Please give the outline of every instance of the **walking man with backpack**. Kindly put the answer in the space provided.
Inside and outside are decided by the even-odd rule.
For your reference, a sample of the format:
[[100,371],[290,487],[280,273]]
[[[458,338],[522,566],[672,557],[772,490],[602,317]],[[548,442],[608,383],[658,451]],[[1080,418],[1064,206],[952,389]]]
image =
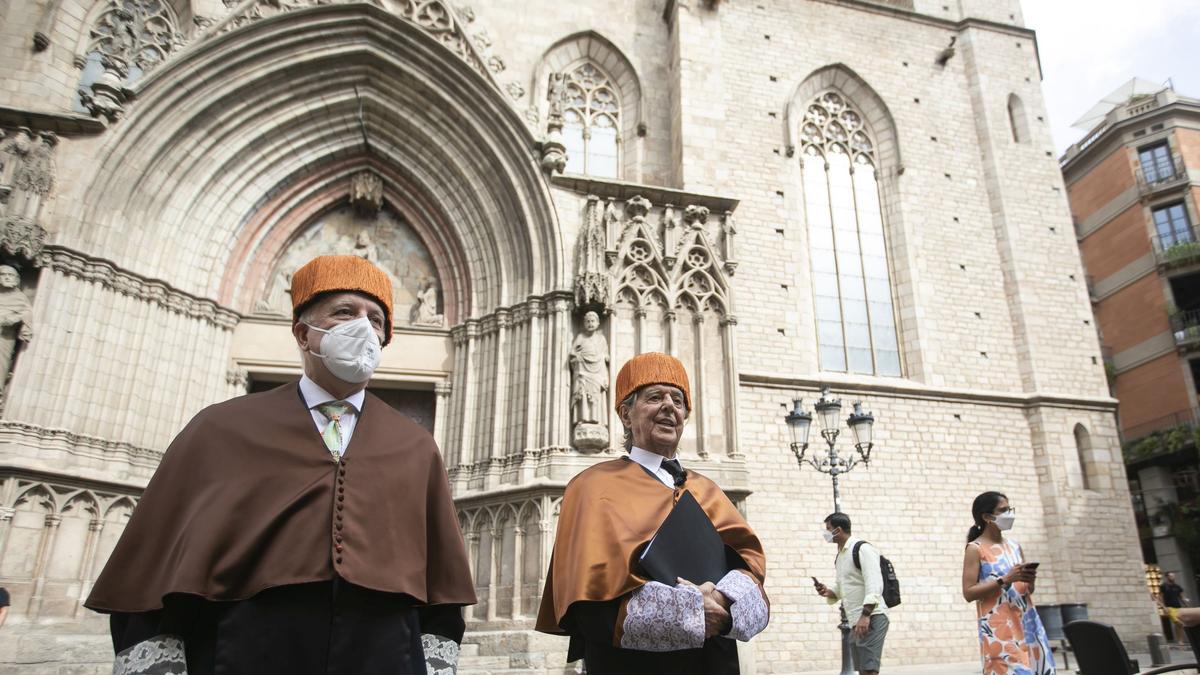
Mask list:
[[[882,570],[880,553],[875,547],[853,535],[850,517],[843,513],[833,513],[825,518],[824,541],[838,545],[838,552],[835,559],[836,581],[832,587],[824,585],[814,577],[813,581],[818,594],[826,598],[831,605],[839,602],[852,629],[850,647],[855,669],[862,675],[879,675],[883,647],[889,625],[888,614],[889,603],[885,601],[885,576]],[[893,606],[898,603],[898,585],[890,595],[896,595]],[[889,575],[894,582],[895,574]],[[891,563],[882,563],[889,568]]]

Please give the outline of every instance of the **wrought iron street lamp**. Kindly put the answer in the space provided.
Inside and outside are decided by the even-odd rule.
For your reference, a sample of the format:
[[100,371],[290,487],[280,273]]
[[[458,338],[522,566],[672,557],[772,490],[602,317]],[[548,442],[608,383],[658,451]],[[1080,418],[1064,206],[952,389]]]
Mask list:
[[[835,513],[843,512],[839,487],[839,476],[852,470],[860,463],[865,466],[869,466],[873,444],[873,415],[863,410],[861,402],[855,402],[853,411],[846,420],[853,435],[857,455],[851,453],[846,457],[840,456],[837,451],[836,442],[840,432],[839,423],[841,400],[832,397],[829,387],[823,387],[820,399],[813,405],[821,425],[820,433],[827,445],[827,451],[807,457],[813,415],[804,409],[802,398],[793,398],[793,409],[784,417],[791,436],[791,449],[802,471],[806,463],[818,471],[831,475]],[[853,675],[851,664],[849,639],[850,629],[842,606],[839,628],[842,636],[842,666],[840,675]]]

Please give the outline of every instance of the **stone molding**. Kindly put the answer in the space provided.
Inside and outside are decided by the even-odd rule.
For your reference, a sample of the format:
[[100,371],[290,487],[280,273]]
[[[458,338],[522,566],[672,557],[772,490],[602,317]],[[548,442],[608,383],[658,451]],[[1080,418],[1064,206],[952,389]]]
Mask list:
[[44,248],[34,261],[37,267],[52,269],[68,276],[99,284],[112,291],[155,304],[171,312],[201,320],[226,330],[232,330],[242,318],[237,312],[221,306],[217,302],[178,290],[161,281],[144,277],[120,268],[110,261],[86,255],[61,246],[52,245]]
[[928,386],[908,380],[884,381],[882,377],[874,381],[845,381],[828,377],[790,377],[742,371],[738,375],[740,385],[785,390],[791,392],[799,389],[816,391],[825,386],[831,386],[838,394],[872,394],[897,398],[906,398],[933,401],[953,401],[977,404],[1024,408],[1051,407],[1073,408],[1106,412],[1115,411],[1117,407],[1117,399],[1106,397],[1071,396],[1049,393],[1012,394],[1003,392]]
[[34,424],[11,420],[0,420],[0,436],[8,435],[31,440],[43,447],[67,446],[66,450],[73,454],[78,454],[77,449],[88,449],[98,451],[105,459],[111,459],[115,455],[126,455],[137,464],[154,467],[161,461],[164,451],[134,445],[123,441],[115,441],[94,436],[76,433],[65,429],[49,428]]

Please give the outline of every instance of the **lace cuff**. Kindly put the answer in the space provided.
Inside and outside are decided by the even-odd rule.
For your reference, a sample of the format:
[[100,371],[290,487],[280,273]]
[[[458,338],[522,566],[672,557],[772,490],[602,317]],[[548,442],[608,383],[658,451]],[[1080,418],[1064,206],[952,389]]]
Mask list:
[[421,638],[426,664],[427,675],[456,675],[457,663],[459,652],[459,644],[447,638],[433,634],[422,634]]
[[703,596],[697,588],[684,586],[670,587],[658,582],[651,581],[635,591],[628,602],[620,644],[622,648],[656,652],[674,651],[701,647],[704,642],[705,626]]
[[731,601],[730,612],[733,624],[726,636],[741,641],[747,641],[766,628],[769,619],[769,609],[759,586],[744,573],[734,570],[726,574],[717,585],[717,589]]
[[177,635],[159,635],[134,645],[117,654],[114,662],[113,675],[186,675],[187,671],[184,644]]

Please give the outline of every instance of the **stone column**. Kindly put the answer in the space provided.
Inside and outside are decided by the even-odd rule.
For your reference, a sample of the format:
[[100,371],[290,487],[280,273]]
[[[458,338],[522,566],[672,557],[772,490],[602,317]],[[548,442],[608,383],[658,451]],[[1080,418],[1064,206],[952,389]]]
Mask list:
[[704,341],[704,325],[705,319],[704,310],[699,310],[693,316],[694,346],[694,362],[693,366],[694,378],[692,385],[692,404],[695,412],[696,448],[698,455],[703,459],[707,459],[709,455],[705,437],[707,425],[706,420],[707,407],[705,403],[704,389],[706,380],[704,365],[705,346]]
[[[472,586],[476,586],[478,577],[478,562],[479,542],[480,536],[478,532],[474,531],[464,536],[468,551]],[[464,608],[464,620],[471,621],[476,618],[475,613],[476,605],[469,605]]]
[[434,384],[435,402],[434,437],[435,441],[442,453],[446,464],[450,467],[450,459],[447,444],[447,421],[449,413],[448,409],[452,387],[450,379],[445,379]]
[[725,91],[722,74],[722,36],[718,5],[700,0],[668,0],[667,19],[671,29],[670,56],[670,71],[676,75],[671,80],[672,148],[675,161],[673,186],[691,191],[715,192],[724,185],[717,171],[727,166],[721,144],[711,142],[712,134],[720,134],[725,126]]
[[98,550],[100,533],[104,525],[103,518],[95,517],[89,523],[88,532],[83,555],[81,559],[82,563],[78,578],[80,591],[73,614],[74,618],[79,619],[87,609],[82,604],[90,591],[92,580],[92,571],[95,567],[95,558]]
[[512,599],[511,618],[518,619],[521,615],[523,600],[524,564],[524,536],[525,532],[520,522],[514,522],[514,546]]
[[744,455],[740,450],[740,440],[738,428],[738,409],[737,400],[738,386],[736,333],[737,319],[732,315],[723,316],[720,321],[723,345],[723,355],[725,370],[725,424],[727,443],[726,451],[731,459],[744,459]]
[[45,582],[46,571],[56,542],[58,530],[62,520],[62,516],[57,514],[46,514],[45,519],[45,524],[42,537],[39,546],[38,556],[33,575],[34,583],[31,595],[28,602],[26,615],[31,620],[36,620],[39,614]]

